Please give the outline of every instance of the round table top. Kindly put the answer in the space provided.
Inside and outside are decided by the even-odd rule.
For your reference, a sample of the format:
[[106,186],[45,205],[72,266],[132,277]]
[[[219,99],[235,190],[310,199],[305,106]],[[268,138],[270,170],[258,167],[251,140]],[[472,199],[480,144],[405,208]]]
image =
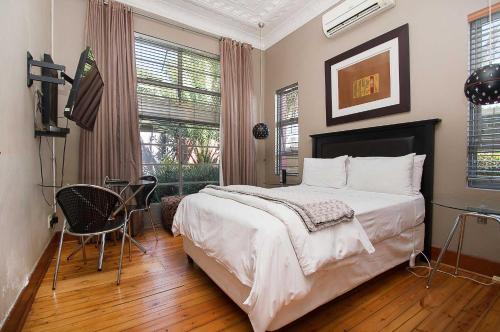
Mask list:
[[491,198],[469,201],[465,198],[451,195],[449,196],[444,195],[439,198],[433,199],[432,204],[438,206],[457,210],[486,215],[500,215],[500,201],[497,199],[489,199]]

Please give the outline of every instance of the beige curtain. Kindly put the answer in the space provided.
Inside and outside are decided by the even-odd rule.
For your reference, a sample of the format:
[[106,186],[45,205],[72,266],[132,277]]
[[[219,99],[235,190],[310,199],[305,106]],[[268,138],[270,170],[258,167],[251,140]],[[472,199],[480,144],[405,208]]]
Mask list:
[[105,5],[102,0],[89,0],[86,23],[86,43],[93,51],[105,85],[102,101],[93,132],[82,130],[80,141],[80,169],[79,176],[81,182],[102,185],[105,176],[126,179],[135,179],[141,175],[141,156],[139,136],[136,88],[136,74],[134,54],[134,36],[133,21],[131,9],[121,3],[110,1]]
[[256,185],[255,156],[255,142],[252,135],[252,127],[254,123],[253,114],[253,86],[251,45],[236,42],[224,37],[220,42],[221,80],[221,100],[222,114],[221,118],[222,126],[221,156],[223,179],[224,185],[244,184],[251,185]]

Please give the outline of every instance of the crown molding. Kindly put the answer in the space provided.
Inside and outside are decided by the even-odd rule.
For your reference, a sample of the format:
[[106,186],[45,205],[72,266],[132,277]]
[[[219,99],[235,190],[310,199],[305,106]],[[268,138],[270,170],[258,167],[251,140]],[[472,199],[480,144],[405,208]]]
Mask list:
[[251,26],[226,16],[182,0],[117,0],[133,8],[136,12],[162,19],[170,23],[197,31],[216,37],[222,36],[231,38],[239,41],[248,43],[261,50],[265,50],[278,42],[329,8],[342,0],[317,0],[312,4],[308,4],[285,19],[281,23],[273,24],[268,27],[264,27],[262,33],[262,42],[261,44],[259,28]]
[[[307,5],[295,13],[288,17],[281,23],[272,28],[268,31],[263,30],[263,36],[262,49],[265,50],[272,46],[296,30],[304,25],[311,20],[324,12],[331,7],[332,7],[343,0],[319,0]],[[321,31],[321,25],[317,28]]]
[[142,14],[149,15],[164,19],[168,22],[175,24],[181,27],[186,27],[217,37],[223,36],[251,44],[255,46],[260,44],[258,28],[252,28],[220,14],[205,9],[186,2],[175,0],[151,0],[147,1],[141,0],[118,0],[129,6],[135,11]]

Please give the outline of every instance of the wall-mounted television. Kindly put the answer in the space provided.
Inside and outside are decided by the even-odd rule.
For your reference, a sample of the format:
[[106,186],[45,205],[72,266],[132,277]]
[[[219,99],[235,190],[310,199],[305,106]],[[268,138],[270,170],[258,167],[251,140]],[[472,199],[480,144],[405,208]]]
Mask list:
[[64,113],[66,117],[73,121],[82,128],[87,130],[92,131],[95,123],[100,105],[103,92],[104,84],[96,63],[94,55],[91,49],[88,46],[81,54],[78,66],[72,83],[72,87]]

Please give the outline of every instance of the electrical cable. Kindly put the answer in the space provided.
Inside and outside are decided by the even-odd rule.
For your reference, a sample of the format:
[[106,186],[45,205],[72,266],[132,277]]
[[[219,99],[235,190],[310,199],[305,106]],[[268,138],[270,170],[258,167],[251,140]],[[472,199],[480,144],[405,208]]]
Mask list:
[[[431,264],[429,260],[425,254],[421,251],[419,251],[416,255],[420,254],[424,257],[427,262],[427,266],[423,265],[417,265],[413,268],[409,267],[406,268],[408,272],[419,278],[428,278],[432,269]],[[461,275],[456,275],[452,273],[438,269],[436,271],[453,277],[455,278],[459,278],[468,280],[485,286],[490,286],[494,284],[495,284],[495,282],[491,282],[487,283],[474,279],[473,278]],[[419,268],[423,269],[427,269],[428,271],[425,275],[419,274],[413,271],[414,270]]]
[[[415,276],[419,278],[428,278],[431,272],[432,268],[430,261],[422,250],[416,251],[415,236],[415,226],[412,231],[412,242],[413,248],[412,253],[410,257],[410,266],[407,267],[406,270]],[[441,270],[437,269],[436,271],[456,278],[460,278],[472,281],[479,284],[486,286],[491,286],[496,282],[485,283],[466,276],[457,275]],[[417,265],[411,266],[411,262],[415,263],[416,257],[421,254],[427,262],[427,266],[423,265]],[[423,268],[428,270],[427,274],[423,275],[417,273],[412,271],[419,268]]]
[[42,195],[47,205],[52,208],[53,206],[53,204],[48,201],[45,194],[44,189],[44,183],[43,168],[43,164],[41,150],[42,139],[43,138],[39,137],[39,156],[40,168],[41,186],[42,187],[41,189]]

